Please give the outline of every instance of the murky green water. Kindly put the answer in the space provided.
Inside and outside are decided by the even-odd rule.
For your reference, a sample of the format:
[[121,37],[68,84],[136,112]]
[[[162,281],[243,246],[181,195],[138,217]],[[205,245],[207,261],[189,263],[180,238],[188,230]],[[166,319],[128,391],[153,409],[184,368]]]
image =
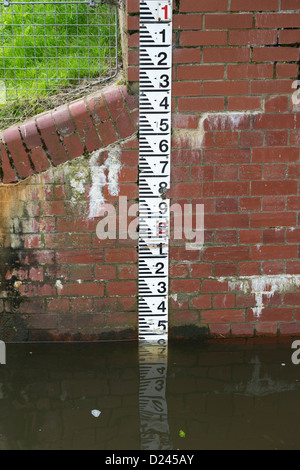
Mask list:
[[178,449],[182,450],[213,449],[300,449],[300,365],[293,365],[291,343],[258,345],[252,344],[199,344],[191,342],[169,344],[167,360],[159,362],[143,356],[143,364],[137,342],[120,343],[60,344],[6,344],[6,365],[0,365],[0,449],[8,450],[25,449],[88,449],[103,450]]

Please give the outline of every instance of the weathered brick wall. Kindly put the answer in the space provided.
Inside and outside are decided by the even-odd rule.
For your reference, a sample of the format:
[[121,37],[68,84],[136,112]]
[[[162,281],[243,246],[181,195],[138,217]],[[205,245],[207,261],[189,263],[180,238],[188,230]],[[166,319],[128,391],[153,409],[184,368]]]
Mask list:
[[[204,204],[205,243],[201,250],[186,250],[185,240],[170,239],[170,334],[189,334],[228,336],[291,335],[300,333],[300,269],[298,244],[300,109],[295,91],[299,72],[300,4],[298,0],[264,0],[248,2],[244,0],[175,0],[173,23],[173,130],[171,203]],[[110,337],[136,337],[137,315],[137,253],[135,240],[98,240],[96,228],[101,216],[94,217],[93,204],[100,204],[91,189],[99,192],[93,179],[100,166],[107,179],[102,188],[105,200],[114,201],[118,211],[118,196],[126,195],[131,206],[138,196],[137,176],[138,146],[137,142],[139,29],[138,0],[128,0],[125,18],[128,48],[124,53],[129,95],[125,86],[114,86],[93,97],[86,98],[3,132],[1,154],[4,184],[0,187],[2,248],[0,318],[2,339],[72,339]],[[117,177],[113,191],[109,183],[109,174],[116,171],[111,162],[117,163]]]

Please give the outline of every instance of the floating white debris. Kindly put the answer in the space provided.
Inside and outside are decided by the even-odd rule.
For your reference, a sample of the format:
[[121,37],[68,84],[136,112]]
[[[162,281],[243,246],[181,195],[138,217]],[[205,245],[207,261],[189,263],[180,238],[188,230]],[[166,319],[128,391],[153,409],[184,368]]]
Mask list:
[[95,409],[91,411],[91,413],[94,417],[98,418],[100,416],[101,412],[100,410]]

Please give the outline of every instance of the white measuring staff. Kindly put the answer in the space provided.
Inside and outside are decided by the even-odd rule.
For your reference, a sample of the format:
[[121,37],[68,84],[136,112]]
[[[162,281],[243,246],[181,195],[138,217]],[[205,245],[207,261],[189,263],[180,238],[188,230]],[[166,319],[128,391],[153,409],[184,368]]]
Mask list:
[[140,98],[139,109],[139,295],[139,341],[144,342],[149,342],[159,345],[167,344],[168,338],[168,288],[169,228],[170,224],[169,203],[165,195],[170,186],[171,126],[172,44],[172,0],[159,1],[155,0],[140,0],[140,59],[139,94]]

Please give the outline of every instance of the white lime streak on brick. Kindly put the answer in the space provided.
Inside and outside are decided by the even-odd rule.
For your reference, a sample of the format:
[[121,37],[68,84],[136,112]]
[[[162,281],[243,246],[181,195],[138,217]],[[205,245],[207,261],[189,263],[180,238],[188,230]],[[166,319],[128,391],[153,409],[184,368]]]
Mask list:
[[263,295],[270,299],[276,292],[280,293],[289,291],[295,287],[300,287],[300,275],[295,275],[281,274],[279,275],[244,276],[236,277],[224,277],[216,278],[221,282],[228,282],[228,285],[231,290],[239,290],[245,293],[250,293],[255,295],[256,306],[253,310],[254,314],[259,317],[264,308],[263,301]]
[[[239,128],[240,123],[246,115],[247,116],[261,114],[264,110],[254,110],[256,111],[235,112],[231,111],[219,113],[203,113],[200,118],[198,128],[196,129],[175,129],[173,135],[175,145],[178,144],[184,140],[189,140],[189,145],[191,145],[191,148],[201,148],[203,140],[205,134],[204,125],[205,121],[207,121],[207,127],[215,130],[216,127],[222,130],[226,130],[228,124],[231,130],[234,130],[235,128]],[[263,105],[264,108],[264,102]]]
[[101,208],[105,202],[103,194],[103,188],[107,183],[109,193],[113,196],[117,196],[119,193],[118,177],[121,167],[120,157],[121,151],[120,146],[111,146],[105,149],[108,153],[108,157],[103,165],[99,166],[99,157],[103,151],[97,151],[93,153],[90,159],[89,164],[92,183],[89,195],[90,199],[89,217],[92,218],[97,217]]

